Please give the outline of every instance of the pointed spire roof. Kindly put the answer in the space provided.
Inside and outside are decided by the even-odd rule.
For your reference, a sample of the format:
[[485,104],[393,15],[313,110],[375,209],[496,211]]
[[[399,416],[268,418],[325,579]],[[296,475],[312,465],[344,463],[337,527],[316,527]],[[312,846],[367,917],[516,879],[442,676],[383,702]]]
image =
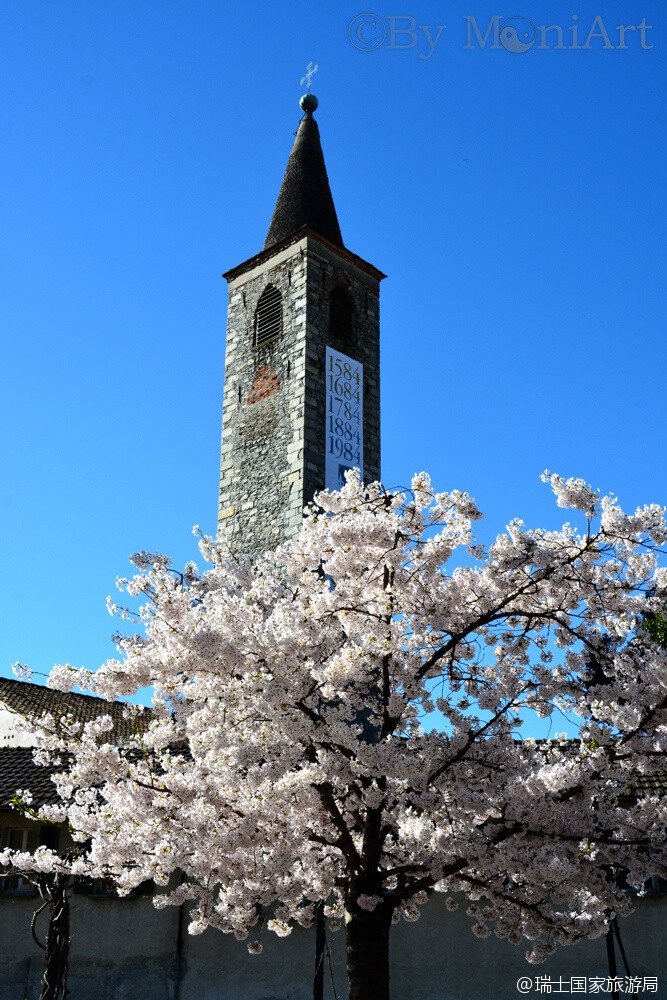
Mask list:
[[299,125],[264,245],[265,250],[306,226],[313,230],[337,246],[343,248],[343,242],[330,188],[321,146],[318,126],[312,115],[318,104],[317,98],[309,93],[302,97],[300,103],[305,114]]

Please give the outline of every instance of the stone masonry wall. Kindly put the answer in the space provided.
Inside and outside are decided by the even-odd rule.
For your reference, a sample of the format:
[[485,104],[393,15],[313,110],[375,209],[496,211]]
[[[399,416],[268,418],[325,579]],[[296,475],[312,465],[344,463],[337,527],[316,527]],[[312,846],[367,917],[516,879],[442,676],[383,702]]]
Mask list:
[[[310,235],[230,279],[224,395],[219,514],[219,532],[233,552],[258,554],[293,536],[300,527],[304,507],[324,485],[325,435],[325,349],[328,342],[364,363],[364,477],[368,481],[380,478],[379,371],[379,282]],[[351,348],[332,342],[329,333],[329,294],[338,282],[344,284],[355,303],[354,342]],[[270,283],[281,291],[283,315],[281,336],[254,346],[254,318],[259,297]]]
[[[255,554],[274,547],[290,534],[290,526],[300,517],[303,450],[304,335],[306,311],[305,292],[305,263],[297,248],[291,247],[289,252],[230,282],[224,392],[219,521],[219,530],[233,552]],[[281,291],[283,312],[282,335],[258,346],[254,345],[254,316],[259,297],[268,284],[273,284]]]
[[[314,493],[323,488],[325,479],[325,458],[326,422],[325,401],[326,379],[325,352],[327,344],[363,363],[364,369],[363,405],[364,423],[364,481],[380,480],[380,396],[379,373],[379,283],[332,251],[311,239],[308,251],[307,282],[307,326],[305,424],[306,458],[304,473],[304,502],[311,501]],[[344,286],[354,302],[353,339],[351,344],[337,343],[329,331],[329,295],[338,283]]]

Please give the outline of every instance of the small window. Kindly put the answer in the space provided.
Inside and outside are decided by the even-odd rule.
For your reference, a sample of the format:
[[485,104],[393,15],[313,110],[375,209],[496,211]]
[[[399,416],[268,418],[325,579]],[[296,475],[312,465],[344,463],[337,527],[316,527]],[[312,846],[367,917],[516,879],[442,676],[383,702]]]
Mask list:
[[[47,826],[15,827],[8,827],[0,828],[0,849],[8,848],[16,851],[32,853],[40,846],[57,851],[59,838],[59,827],[54,825]],[[35,885],[22,875],[3,875],[0,870],[0,893],[29,893],[35,891]]]
[[87,895],[91,896],[109,898],[118,898],[116,885],[112,879],[96,879],[85,877],[79,877],[75,882],[73,890],[75,894]]
[[280,291],[273,285],[269,285],[261,294],[255,314],[254,344],[259,345],[277,337],[282,333],[282,297]]
[[155,883],[151,878],[144,881],[129,891],[127,895],[120,897],[115,883],[112,878],[98,879],[83,877],[78,877],[75,882],[73,890],[75,894],[107,899],[133,899],[138,897],[152,894],[155,890]]
[[[39,843],[39,827],[23,828],[8,827],[0,829],[0,847],[22,852],[34,852]],[[30,893],[35,891],[34,885],[23,876],[14,874],[4,875],[0,874],[0,893]]]
[[332,339],[338,342],[342,348],[352,349],[354,342],[354,304],[350,293],[342,286],[337,286],[332,291],[330,297],[330,332]]

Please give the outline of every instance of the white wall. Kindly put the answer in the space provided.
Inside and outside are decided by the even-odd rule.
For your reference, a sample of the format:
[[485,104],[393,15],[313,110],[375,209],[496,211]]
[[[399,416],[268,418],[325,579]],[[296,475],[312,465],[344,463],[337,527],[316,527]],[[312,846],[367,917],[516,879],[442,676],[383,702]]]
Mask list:
[[0,747],[14,747],[19,746],[28,747],[34,745],[34,741],[30,737],[23,734],[11,732],[15,723],[20,721],[21,717],[15,713],[8,710],[5,704],[0,701]]

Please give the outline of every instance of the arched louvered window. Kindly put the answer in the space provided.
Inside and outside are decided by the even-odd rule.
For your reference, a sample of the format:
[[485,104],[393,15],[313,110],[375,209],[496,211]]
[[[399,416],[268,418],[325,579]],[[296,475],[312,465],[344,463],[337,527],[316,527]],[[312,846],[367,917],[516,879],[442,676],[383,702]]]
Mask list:
[[254,344],[258,345],[277,337],[282,333],[282,297],[280,291],[273,285],[269,285],[261,294],[255,313]]
[[335,286],[330,295],[330,333],[333,340],[339,343],[342,349],[352,349],[354,345],[354,304],[350,293],[342,286]]

